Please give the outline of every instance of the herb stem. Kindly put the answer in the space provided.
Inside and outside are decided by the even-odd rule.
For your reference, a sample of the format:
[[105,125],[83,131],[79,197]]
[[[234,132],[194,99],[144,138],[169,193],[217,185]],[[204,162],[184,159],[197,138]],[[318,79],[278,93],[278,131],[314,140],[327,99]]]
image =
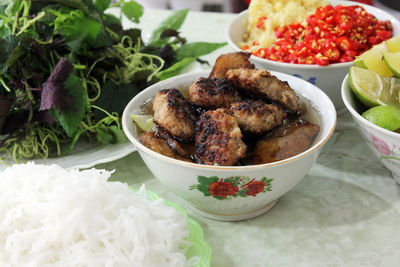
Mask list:
[[19,14],[24,6],[20,3],[19,2],[19,6],[15,14],[15,17],[12,29],[12,34],[14,35],[17,29],[19,22],[19,20],[20,14]]
[[74,68],[74,69],[78,69],[81,70],[86,69],[86,66],[81,64],[73,64]]
[[118,34],[113,31],[108,27],[106,27],[105,30],[106,30],[108,34],[110,34],[112,37],[113,38],[118,41],[120,38]]
[[0,77],[0,82],[3,87],[9,92],[11,92],[11,90],[6,84],[4,80]]
[[102,57],[98,59],[94,61],[94,62],[89,69],[89,70],[86,75],[88,77],[93,69],[94,69],[95,65],[99,62],[105,59],[105,57]]
[[17,36],[21,34],[32,25],[37,21],[41,19],[43,16],[44,18],[45,13],[46,12],[42,11],[40,12],[39,12],[37,16],[34,18],[30,20],[22,27],[20,31],[16,34]]
[[7,22],[8,23],[13,20],[10,19],[10,18],[1,14],[0,15],[0,19],[1,19]]
[[23,13],[23,17],[26,18],[29,14],[31,3],[31,1],[25,0],[23,2],[23,6],[24,10]]
[[94,97],[90,98],[89,99],[90,102],[94,102],[95,101],[100,97],[101,93],[101,87],[98,81],[93,77],[89,77],[89,80],[87,80],[87,84],[91,86],[94,90],[96,93],[96,95]]
[[28,18],[30,7],[30,3],[32,2],[25,0],[22,2],[23,10],[21,19],[23,20],[23,25],[26,25]]

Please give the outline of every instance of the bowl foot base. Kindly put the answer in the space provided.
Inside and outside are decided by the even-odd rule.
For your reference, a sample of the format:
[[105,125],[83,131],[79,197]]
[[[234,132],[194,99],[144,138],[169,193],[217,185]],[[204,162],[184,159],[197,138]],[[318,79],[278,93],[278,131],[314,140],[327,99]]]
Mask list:
[[399,184],[400,184],[400,176],[392,172],[392,176],[395,181]]
[[220,214],[208,212],[206,211],[193,206],[192,207],[196,213],[200,214],[202,216],[206,217],[210,219],[222,221],[237,221],[249,219],[256,217],[267,212],[268,211],[276,204],[277,200],[274,200],[262,208],[255,210],[257,211],[252,211],[244,213],[234,214]]

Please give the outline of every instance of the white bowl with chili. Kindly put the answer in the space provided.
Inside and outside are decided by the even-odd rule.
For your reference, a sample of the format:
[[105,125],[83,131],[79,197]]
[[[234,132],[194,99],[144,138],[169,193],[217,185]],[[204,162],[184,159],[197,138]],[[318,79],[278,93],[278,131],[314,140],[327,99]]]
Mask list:
[[[307,19],[307,24],[290,25],[294,27],[301,27],[301,30],[310,32],[310,25],[325,25],[325,33],[318,27],[313,27],[313,32],[317,48],[313,48],[311,36],[308,40],[306,34],[289,27],[280,27],[276,29],[275,34],[278,42],[268,47],[249,48],[243,45],[247,27],[248,10],[243,11],[234,18],[229,25],[226,32],[226,37],[230,45],[234,50],[252,52],[251,60],[257,67],[289,74],[303,79],[322,89],[331,99],[337,110],[343,110],[344,106],[340,92],[341,84],[355,58],[370,47],[393,36],[400,35],[400,22],[387,12],[372,6],[350,1],[342,1],[332,0],[330,3],[334,10],[330,7],[323,7]],[[329,24],[326,20],[335,20],[328,15],[320,15],[325,12],[336,15],[336,20],[340,18],[340,12],[346,13],[346,7],[341,12],[339,6],[347,7],[355,6],[346,21],[338,26],[345,30],[352,31],[356,34],[364,33],[358,37],[367,38],[366,43],[352,41],[354,38],[343,33],[332,37],[332,31],[328,28],[336,23]],[[302,40],[307,40],[300,45],[296,45],[297,51],[290,53],[286,45],[292,45],[288,41],[296,37],[295,31],[302,36]],[[363,9],[374,17],[364,14],[368,18],[363,22],[357,22],[357,17]],[[384,29],[387,22],[382,21],[388,21],[391,28],[391,35]],[[373,28],[375,34],[366,34]],[[373,17],[381,22],[377,24]],[[382,27],[377,31],[378,24]],[[323,37],[330,34],[330,38]],[[278,50],[284,51],[281,54]],[[324,19],[318,22],[320,18]]]

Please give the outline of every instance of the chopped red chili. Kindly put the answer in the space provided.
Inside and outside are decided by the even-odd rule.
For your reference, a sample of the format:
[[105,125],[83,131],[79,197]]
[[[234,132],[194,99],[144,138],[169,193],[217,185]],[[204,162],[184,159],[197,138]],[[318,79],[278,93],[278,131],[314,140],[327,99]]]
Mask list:
[[[392,36],[392,27],[390,21],[380,21],[362,7],[357,5],[351,6],[336,6],[329,5],[318,8],[315,13],[307,17],[305,23],[293,23],[287,26],[280,26],[275,29],[275,34],[277,38],[274,44],[267,48],[261,48],[257,42],[253,43],[253,47],[243,47],[244,50],[251,50],[254,55],[273,60],[283,62],[301,64],[310,64],[327,65],[333,63],[338,63],[352,61],[359,55],[372,47],[373,45],[378,44],[388,39]],[[262,17],[258,19],[262,22],[267,18]]]
[[256,26],[256,27],[260,29],[261,28],[264,26],[264,21],[267,20],[267,17],[263,16],[264,17],[259,17],[258,22]]

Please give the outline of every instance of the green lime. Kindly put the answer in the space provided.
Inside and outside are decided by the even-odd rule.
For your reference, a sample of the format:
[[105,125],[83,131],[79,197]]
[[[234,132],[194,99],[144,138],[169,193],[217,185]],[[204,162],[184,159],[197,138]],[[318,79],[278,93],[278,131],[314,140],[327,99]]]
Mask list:
[[130,117],[141,130],[145,132],[151,131],[154,125],[153,118],[151,115],[147,115],[131,114]]
[[387,77],[383,77],[374,72],[370,70],[352,66],[349,71],[350,85],[352,90],[360,101],[361,102],[368,107],[372,107],[380,105],[389,105],[400,106],[399,98],[400,90],[400,79]]
[[391,77],[394,75],[393,74],[386,64],[383,59],[383,53],[388,52],[389,52],[387,47],[385,43],[384,42],[374,46],[356,58],[355,62],[356,66],[361,67],[365,66],[368,69],[374,71],[378,74],[385,77]]
[[354,65],[358,67],[367,69],[367,68],[364,63],[362,59],[357,59],[353,62],[354,64]]
[[400,52],[396,52],[392,53],[391,52],[387,52],[383,54],[383,57],[385,62],[389,68],[393,73],[396,77],[400,77]]
[[384,82],[383,78],[373,71],[362,68],[352,66],[349,70],[349,75],[350,85],[352,90],[360,101],[361,102],[368,107],[378,106],[382,104],[379,100],[379,96],[382,90]]
[[376,125],[391,131],[396,131],[394,130],[400,129],[400,107],[392,106],[378,106],[371,108],[370,108],[361,115],[365,118]]
[[386,44],[389,52],[400,52],[400,36],[395,36],[397,37],[392,37],[392,38],[386,41]]

